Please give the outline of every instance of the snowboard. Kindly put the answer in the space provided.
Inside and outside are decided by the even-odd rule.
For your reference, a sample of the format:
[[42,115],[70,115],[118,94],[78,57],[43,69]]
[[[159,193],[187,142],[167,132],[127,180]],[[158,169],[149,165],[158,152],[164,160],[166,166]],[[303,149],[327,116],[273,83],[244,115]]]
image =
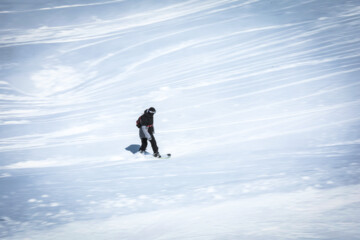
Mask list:
[[171,155],[170,153],[161,155],[161,157],[160,158],[158,157],[154,157],[153,154],[150,153],[145,151],[146,152],[142,155],[149,156],[151,155],[153,158],[163,159],[168,159],[172,156]]
[[[171,156],[171,154],[170,153],[162,155],[159,159],[169,159]],[[157,158],[156,156],[155,158]]]

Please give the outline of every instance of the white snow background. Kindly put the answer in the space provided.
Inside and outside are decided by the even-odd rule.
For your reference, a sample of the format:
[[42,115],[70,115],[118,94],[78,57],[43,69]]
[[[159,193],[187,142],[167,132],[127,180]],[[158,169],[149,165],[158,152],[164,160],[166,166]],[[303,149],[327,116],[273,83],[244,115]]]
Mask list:
[[[1,0],[0,8],[0,239],[61,240],[136,239],[147,240],[188,239],[247,240],[332,239],[360,240],[360,2],[356,0],[186,0],[182,1],[168,0],[62,0]],[[140,142],[134,121],[150,106],[157,108],[155,116],[155,134],[161,153],[172,153],[172,159],[156,159],[131,153]]]

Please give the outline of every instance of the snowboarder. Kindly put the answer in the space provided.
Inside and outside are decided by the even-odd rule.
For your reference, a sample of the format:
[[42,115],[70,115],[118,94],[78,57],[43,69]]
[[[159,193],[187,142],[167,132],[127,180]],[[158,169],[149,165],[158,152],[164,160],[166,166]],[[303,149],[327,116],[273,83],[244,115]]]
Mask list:
[[153,117],[156,112],[155,108],[151,107],[150,108],[145,110],[143,115],[139,118],[137,122],[137,126],[139,127],[139,135],[141,139],[141,144],[142,142],[140,149],[139,148],[140,153],[145,153],[145,151],[147,147],[148,142],[146,141],[150,141],[152,148],[154,154],[153,155],[154,157],[161,158],[161,156],[158,151],[158,147],[155,139],[154,134],[155,133],[153,123],[154,123],[153,118]]

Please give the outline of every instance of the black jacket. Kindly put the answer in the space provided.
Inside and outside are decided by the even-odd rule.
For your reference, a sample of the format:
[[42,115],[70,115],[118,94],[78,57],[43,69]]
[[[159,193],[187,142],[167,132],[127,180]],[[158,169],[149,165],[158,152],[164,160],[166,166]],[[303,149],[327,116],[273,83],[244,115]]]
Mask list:
[[153,123],[154,122],[153,118],[153,114],[148,112],[149,111],[145,110],[143,115],[141,117],[141,126],[146,126],[148,127],[148,131],[150,134],[154,134],[155,133]]

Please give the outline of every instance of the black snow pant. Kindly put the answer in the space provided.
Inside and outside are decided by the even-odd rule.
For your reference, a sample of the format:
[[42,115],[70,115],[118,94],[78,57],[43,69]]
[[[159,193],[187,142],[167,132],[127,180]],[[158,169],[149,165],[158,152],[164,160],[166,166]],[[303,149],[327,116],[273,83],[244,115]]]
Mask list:
[[[150,142],[154,153],[157,153],[158,152],[158,148],[155,137],[154,138],[153,134],[149,134],[151,135],[151,139]],[[141,138],[142,146],[141,144],[140,150],[145,151],[147,147],[148,142],[147,138]]]

